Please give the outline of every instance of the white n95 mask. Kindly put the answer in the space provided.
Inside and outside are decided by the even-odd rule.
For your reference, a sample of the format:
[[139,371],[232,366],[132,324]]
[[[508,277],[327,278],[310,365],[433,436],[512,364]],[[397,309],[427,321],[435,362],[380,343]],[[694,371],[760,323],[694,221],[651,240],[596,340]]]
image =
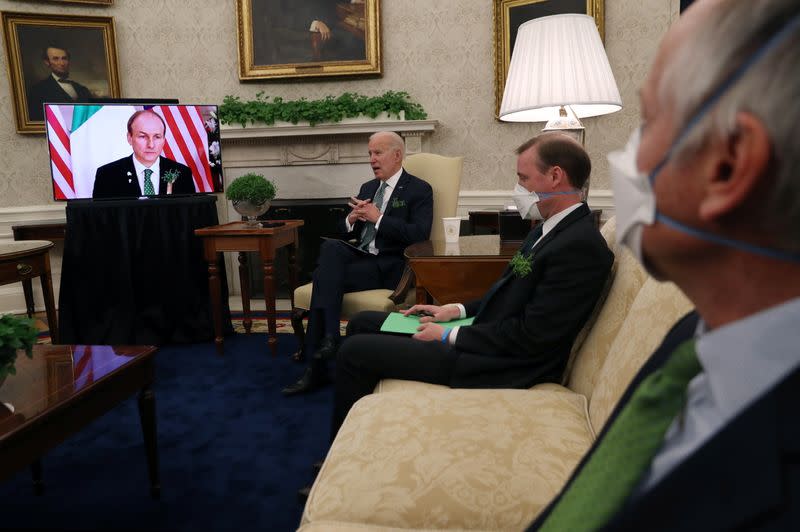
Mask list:
[[530,192],[518,183],[517,182],[512,194],[512,199],[517,208],[519,214],[524,219],[542,220],[543,218],[538,208],[539,197],[536,192]]
[[610,165],[617,223],[616,234],[617,243],[628,247],[639,262],[643,263],[641,245],[643,226],[653,224],[656,216],[655,196],[648,175],[638,171],[636,160],[641,138],[641,131],[638,127],[630,136],[625,148],[620,151],[611,152],[607,157]]

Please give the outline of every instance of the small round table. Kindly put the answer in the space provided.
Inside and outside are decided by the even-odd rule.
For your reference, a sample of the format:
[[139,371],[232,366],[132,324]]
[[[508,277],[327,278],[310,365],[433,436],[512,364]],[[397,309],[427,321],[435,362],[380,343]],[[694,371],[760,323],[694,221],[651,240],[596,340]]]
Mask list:
[[54,246],[53,242],[41,240],[31,240],[27,241],[11,242],[0,244],[0,285],[22,282],[28,316],[32,316],[34,309],[32,283],[31,279],[37,276],[41,277],[41,282],[51,340],[54,345],[58,342],[58,331],[49,257],[49,250]]

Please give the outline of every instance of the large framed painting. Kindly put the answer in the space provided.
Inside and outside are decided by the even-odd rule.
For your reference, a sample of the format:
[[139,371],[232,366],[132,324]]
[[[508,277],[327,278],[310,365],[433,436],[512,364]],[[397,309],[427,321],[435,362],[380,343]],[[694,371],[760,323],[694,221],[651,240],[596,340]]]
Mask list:
[[17,131],[21,133],[44,133],[43,103],[48,102],[62,103],[75,102],[86,102],[93,98],[120,98],[120,91],[114,22],[112,17],[2,12],[2,19],[9,76],[14,102]]
[[517,31],[521,24],[535,18],[552,15],[570,13],[588,14],[595,19],[600,35],[604,40],[604,0],[494,0],[493,33],[494,38],[495,110],[495,117],[499,116],[499,112]]
[[113,5],[113,0],[42,0],[42,1],[61,4],[83,4],[106,5]]
[[373,76],[382,74],[379,0],[237,0],[239,74],[240,80],[340,76]]

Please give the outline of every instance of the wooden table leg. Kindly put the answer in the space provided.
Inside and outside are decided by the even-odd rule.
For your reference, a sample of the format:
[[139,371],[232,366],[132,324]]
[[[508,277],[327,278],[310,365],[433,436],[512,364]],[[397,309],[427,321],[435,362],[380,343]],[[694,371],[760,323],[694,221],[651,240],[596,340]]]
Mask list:
[[213,253],[211,259],[208,259],[209,285],[214,326],[216,350],[219,355],[224,354],[224,348],[222,332],[221,288],[218,266],[219,254]]
[[273,356],[277,356],[277,340],[276,317],[275,302],[274,271],[272,259],[268,258],[262,257],[263,263],[263,275],[264,291],[268,328],[268,344]]
[[50,331],[51,341],[52,344],[59,344],[59,335],[53,289],[52,284],[52,280],[50,267],[49,254],[44,254],[44,262],[45,266],[43,275],[41,277],[41,283],[47,316],[48,326]]
[[295,242],[287,246],[288,256],[289,282],[290,303],[293,311],[294,309],[294,292],[297,286],[298,268],[296,257],[297,240],[295,238]]
[[147,386],[141,390],[138,401],[138,407],[148,465],[149,475],[151,486],[151,497],[156,500],[160,499],[160,490],[159,467],[157,443],[157,429],[155,411],[155,400],[154,393],[150,387]]
[[247,252],[239,252],[238,255],[239,267],[240,285],[242,297],[243,319],[243,326],[247,334],[250,334],[251,330],[252,321],[250,313],[250,283]]
[[32,317],[35,312],[35,308],[32,285],[32,280],[28,278],[21,281],[23,287],[23,291],[26,305],[26,309],[28,317]]

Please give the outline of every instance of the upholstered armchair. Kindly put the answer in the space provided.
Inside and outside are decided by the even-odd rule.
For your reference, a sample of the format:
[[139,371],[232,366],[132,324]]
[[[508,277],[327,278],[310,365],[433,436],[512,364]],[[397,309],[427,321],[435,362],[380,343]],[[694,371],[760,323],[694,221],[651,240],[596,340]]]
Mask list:
[[[427,153],[420,153],[407,156],[402,166],[406,171],[428,182],[432,186],[434,203],[431,240],[444,239],[442,217],[455,217],[462,173],[463,157],[448,157]],[[384,289],[376,289],[345,293],[342,308],[342,317],[347,318],[361,311],[370,310],[389,312],[397,310],[398,306],[404,303],[413,303],[414,293],[411,289],[414,283],[413,271],[407,266],[398,286],[394,290]],[[293,356],[297,359],[303,359],[304,332],[303,320],[307,315],[310,308],[312,289],[312,282],[294,289],[294,306],[292,312],[292,325],[299,344],[298,352]]]

